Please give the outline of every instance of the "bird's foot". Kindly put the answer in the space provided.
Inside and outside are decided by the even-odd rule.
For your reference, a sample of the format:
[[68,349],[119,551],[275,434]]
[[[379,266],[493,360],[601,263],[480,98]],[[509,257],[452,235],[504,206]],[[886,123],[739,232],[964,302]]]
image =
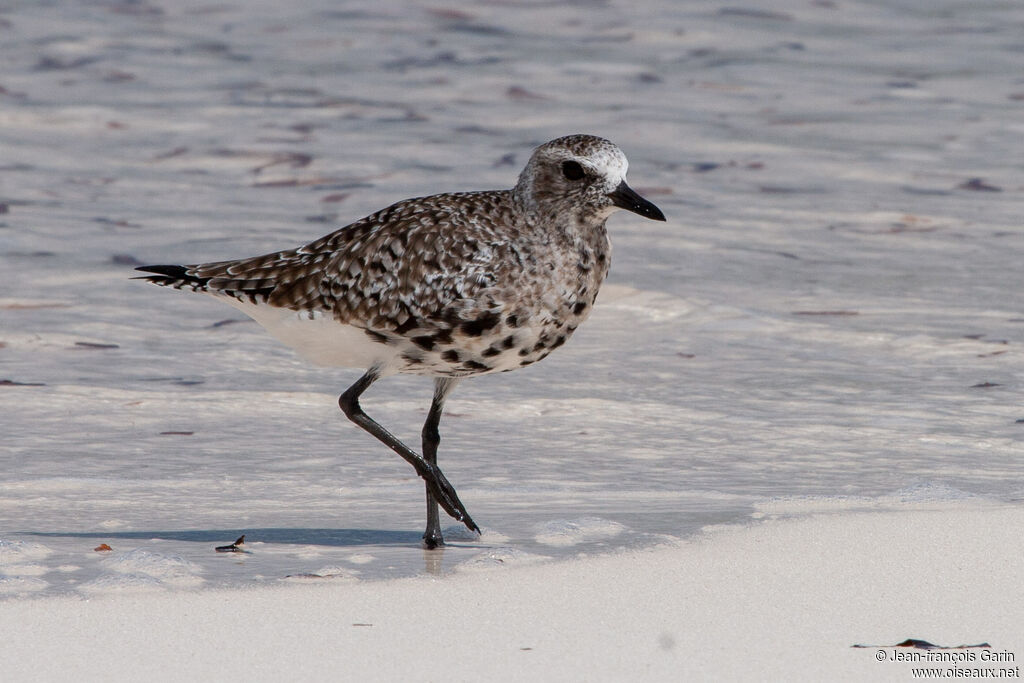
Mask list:
[[423,544],[425,549],[430,550],[444,547],[445,543],[440,529],[427,529],[423,535]]
[[433,497],[444,511],[455,519],[465,524],[467,528],[479,534],[481,530],[472,519],[459,499],[454,488],[437,466],[429,463],[424,463],[426,468],[419,474],[426,482]]

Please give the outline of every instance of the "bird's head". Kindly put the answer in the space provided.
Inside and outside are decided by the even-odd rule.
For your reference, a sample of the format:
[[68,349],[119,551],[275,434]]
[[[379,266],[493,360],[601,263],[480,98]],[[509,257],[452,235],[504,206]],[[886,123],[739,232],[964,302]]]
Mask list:
[[652,203],[642,197],[629,187],[625,179],[628,162],[622,151],[612,142],[596,136],[578,134],[555,139],[536,148],[520,176],[514,192],[516,198],[528,212],[549,216],[574,215],[582,223],[604,220],[617,209],[624,209],[654,220],[665,221],[664,214]]

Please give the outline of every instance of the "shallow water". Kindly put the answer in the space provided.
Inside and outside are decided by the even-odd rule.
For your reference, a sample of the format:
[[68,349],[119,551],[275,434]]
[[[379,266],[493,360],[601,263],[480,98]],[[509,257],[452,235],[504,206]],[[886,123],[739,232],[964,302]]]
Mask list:
[[[493,3],[444,8],[380,2],[372,10],[331,2],[39,2],[0,11],[0,381],[0,591],[10,595],[168,588],[274,581],[299,573],[375,579],[568,557],[691,535],[704,526],[801,511],[800,500],[881,507],[975,498],[1019,502],[1023,497],[1024,274],[1020,160],[1024,151],[1023,5],[1007,3],[794,0],[782,2]],[[401,198],[437,192],[511,186],[534,144],[571,132],[597,133],[616,141],[631,159],[630,183],[666,211],[667,224],[619,213],[609,221],[615,247],[612,274],[594,314],[566,347],[538,366],[460,384],[442,426],[441,464],[485,534],[433,554],[417,550],[423,515],[422,488],[406,464],[341,417],[335,398],[360,373],[308,366],[226,305],[129,281],[134,263],[212,261],[296,246]],[[366,394],[366,410],[404,437],[415,441],[429,402],[430,383],[418,378],[390,378]],[[249,554],[213,552],[245,532]]]

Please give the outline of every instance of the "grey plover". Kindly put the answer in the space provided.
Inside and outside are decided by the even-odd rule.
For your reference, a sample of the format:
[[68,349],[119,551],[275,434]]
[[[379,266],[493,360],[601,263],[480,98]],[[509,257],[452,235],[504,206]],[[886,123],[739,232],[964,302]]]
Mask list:
[[[424,543],[429,549],[443,544],[437,505],[476,533],[480,531],[437,464],[438,427],[446,398],[461,378],[514,369],[535,363],[563,344],[591,312],[598,290],[608,271],[611,247],[604,224],[619,207],[651,219],[665,221],[662,211],[626,185],[627,159],[619,148],[608,140],[588,135],[570,135],[536,147],[513,189],[443,194],[401,201],[297,249],[244,259],[188,265],[150,265],[136,269],[152,274],[139,278],[160,285],[210,294],[242,310],[283,342],[317,364],[365,369],[365,374],[342,394],[338,402],[347,417],[403,457],[426,482],[427,518]],[[434,377],[433,399],[422,432],[422,457],[363,412],[358,399],[376,380],[398,372]]]

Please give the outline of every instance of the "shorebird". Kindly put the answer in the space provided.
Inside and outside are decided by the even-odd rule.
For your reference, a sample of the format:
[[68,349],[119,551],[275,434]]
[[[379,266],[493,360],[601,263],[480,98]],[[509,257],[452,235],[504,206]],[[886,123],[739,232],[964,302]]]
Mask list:
[[[608,217],[618,208],[664,222],[663,212],[626,185],[627,158],[616,145],[599,137],[577,134],[556,139],[535,148],[514,189],[441,194],[401,201],[296,249],[243,259],[187,265],[148,265],[136,269],[150,274],[140,278],[159,285],[209,294],[241,310],[282,341],[316,364],[364,369],[364,374],[339,397],[343,414],[405,459],[426,482],[427,522],[422,542],[430,549],[444,544],[437,506],[475,532],[481,532],[437,464],[439,424],[446,398],[462,378],[524,367],[542,359],[565,342],[589,315],[609,267],[611,247],[605,227]],[[433,399],[422,431],[422,456],[411,449],[362,411],[358,398],[377,380],[397,372],[434,377]]]

